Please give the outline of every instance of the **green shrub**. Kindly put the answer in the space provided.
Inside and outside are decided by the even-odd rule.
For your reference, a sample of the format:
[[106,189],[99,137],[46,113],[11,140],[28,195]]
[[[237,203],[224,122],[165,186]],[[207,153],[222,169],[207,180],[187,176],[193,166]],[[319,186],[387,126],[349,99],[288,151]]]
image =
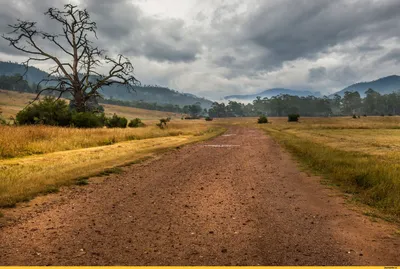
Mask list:
[[206,116],[205,121],[213,121],[213,118],[209,117],[207,117]]
[[165,129],[163,128],[167,127],[167,122],[171,121],[170,120],[170,118],[162,118],[161,120],[160,118],[160,123],[155,124],[161,129]]
[[103,127],[105,123],[105,118],[104,114],[100,113],[84,112],[74,112],[72,115],[71,125],[78,128],[96,128]]
[[289,114],[288,117],[288,122],[298,122],[298,121],[300,117],[300,115],[298,114]]
[[44,99],[27,107],[19,112],[16,117],[17,122],[22,125],[37,124],[41,124],[59,126],[66,126],[70,125],[71,119],[71,113],[69,110],[67,103],[63,100],[57,100],[53,97],[46,96]]
[[265,116],[260,116],[258,120],[258,124],[263,124],[268,123],[268,118]]
[[140,120],[142,119],[136,118],[132,120],[131,120],[128,125],[129,127],[134,128],[140,127],[144,127],[146,125]]
[[357,117],[354,113],[352,117],[354,119],[356,119]]
[[128,120],[124,117],[120,117],[115,114],[112,117],[107,119],[106,122],[106,126],[109,128],[126,128],[127,126]]

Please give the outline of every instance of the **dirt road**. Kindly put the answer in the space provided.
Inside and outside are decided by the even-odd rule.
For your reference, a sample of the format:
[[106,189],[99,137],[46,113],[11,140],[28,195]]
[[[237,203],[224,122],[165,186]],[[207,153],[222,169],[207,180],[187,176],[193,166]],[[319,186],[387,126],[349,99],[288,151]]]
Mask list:
[[35,207],[35,200],[27,212],[31,212],[16,224],[0,228],[0,265],[370,265],[399,265],[400,237],[393,235],[394,227],[381,221],[373,222],[367,217],[348,208],[342,196],[320,184],[318,178],[307,176],[299,171],[294,161],[275,143],[259,130],[232,127],[226,134],[209,141],[192,145],[164,154],[160,158],[125,168],[123,173],[92,180],[90,185],[67,190],[46,198]]

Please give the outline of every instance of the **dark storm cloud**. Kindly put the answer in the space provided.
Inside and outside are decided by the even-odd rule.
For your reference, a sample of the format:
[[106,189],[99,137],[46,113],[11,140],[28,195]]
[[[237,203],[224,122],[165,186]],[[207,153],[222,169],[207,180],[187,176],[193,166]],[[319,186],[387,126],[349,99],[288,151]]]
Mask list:
[[[360,44],[359,50],[378,49],[382,48],[377,42],[396,36],[400,36],[399,18],[400,8],[400,1],[395,0],[387,1],[372,1],[368,0],[358,1],[346,1],[342,0],[334,1],[327,0],[315,1],[304,0],[294,1],[283,0],[281,1],[261,1],[256,10],[249,10],[245,19],[240,18],[241,28],[236,32],[236,36],[231,42],[237,46],[255,44],[257,48],[253,48],[248,53],[256,52],[260,53],[250,65],[254,68],[272,69],[281,66],[283,62],[304,58],[313,59],[318,57],[318,53],[335,46],[361,37],[370,38],[376,44]],[[232,28],[231,16],[225,24],[219,24],[224,30]],[[248,64],[247,60],[243,62],[244,66]],[[221,21],[219,13],[217,21]]]
[[[101,48],[105,49],[111,53],[125,53],[137,56],[143,56],[149,59],[162,62],[191,62],[195,60],[201,49],[201,44],[194,38],[187,38],[189,33],[182,20],[168,19],[163,20],[152,17],[148,17],[136,6],[129,1],[121,0],[112,1],[96,0],[84,1],[84,7],[86,7],[91,15],[92,20],[96,22],[98,27],[98,38],[97,42]],[[56,23],[52,23],[43,13],[50,7],[55,6],[52,1],[20,1],[18,6],[16,2],[6,1],[1,1],[0,24],[2,34],[10,30],[5,25],[16,22],[17,19],[37,21],[40,28],[46,31],[53,32],[59,31]],[[9,47],[6,41],[0,40],[0,51],[4,53],[19,55],[18,51]],[[61,9],[64,3],[58,0],[56,7]]]
[[118,51],[128,54],[132,54],[138,56],[143,56],[149,59],[161,62],[191,62],[196,59],[196,55],[200,53],[200,44],[193,36],[191,38],[182,20],[174,19],[159,19],[155,17],[148,17],[136,6],[129,1],[124,0],[112,1],[97,1],[92,0],[85,2],[87,6],[97,24],[102,37],[107,39],[105,45],[113,47]]
[[[11,36],[12,28],[8,25],[13,25],[18,23],[18,20],[36,22],[36,29],[53,34],[58,34],[62,32],[59,24],[51,20],[44,14],[50,7],[54,7],[52,0],[34,1],[21,1],[23,0],[6,1],[0,0],[0,34],[7,36]],[[58,47],[37,37],[35,41],[44,51],[52,54],[58,56],[62,55]],[[2,38],[0,38],[0,52],[9,55],[22,56],[26,56],[26,54],[12,47],[10,47],[8,42]],[[61,0],[57,2],[56,7],[61,8],[69,1],[65,0]],[[65,44],[64,40],[59,40],[59,43]],[[28,49],[29,45],[25,44]]]

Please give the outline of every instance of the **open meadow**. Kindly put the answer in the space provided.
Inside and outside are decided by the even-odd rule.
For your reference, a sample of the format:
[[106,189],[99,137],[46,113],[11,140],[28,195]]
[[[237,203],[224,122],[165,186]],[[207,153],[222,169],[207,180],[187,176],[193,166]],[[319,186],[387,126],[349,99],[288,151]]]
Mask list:
[[[155,120],[164,117],[179,118],[182,116],[176,113],[142,109],[138,108],[128,107],[106,104],[102,104],[103,108],[104,106],[106,116],[111,116],[115,113],[119,115],[127,118],[128,120],[136,118],[139,118],[143,120]],[[4,90],[0,90],[0,107],[2,111],[4,118],[14,117],[21,110],[29,104],[36,96],[35,94]]]
[[396,217],[400,217],[400,117],[396,116],[388,117],[363,117],[355,119],[349,117],[327,118],[300,118],[300,122],[288,122],[286,118],[270,118],[270,123],[257,125],[261,128],[295,155],[306,168],[324,176],[328,181],[323,183],[337,186],[357,200],[377,208],[384,212]]

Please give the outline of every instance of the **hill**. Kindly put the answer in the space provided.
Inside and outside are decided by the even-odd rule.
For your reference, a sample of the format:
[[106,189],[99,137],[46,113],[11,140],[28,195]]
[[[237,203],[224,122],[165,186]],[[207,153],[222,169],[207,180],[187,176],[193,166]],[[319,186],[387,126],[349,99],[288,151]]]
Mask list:
[[[388,94],[400,90],[400,76],[394,75],[390,76],[389,76],[378,79],[374,81],[366,82],[362,82],[351,85],[338,92],[334,93],[343,96],[346,91],[353,92],[358,91],[363,98],[365,95],[365,91],[369,89],[370,88],[382,94]],[[330,95],[333,96],[334,94]]]
[[[123,116],[129,119],[140,118],[143,120],[155,120],[161,118],[167,117],[176,118],[180,118],[181,115],[176,113],[153,110],[150,110],[137,108],[120,106],[108,104],[102,104],[105,110],[106,116],[111,116],[115,113],[119,115],[119,116]],[[1,90],[0,88],[0,108],[4,117],[8,119],[10,117],[15,117],[17,113],[25,107],[30,101],[34,99],[36,95],[31,93],[25,93],[13,91]]]
[[[167,104],[180,105],[178,106],[190,105],[199,102],[203,108],[210,108],[213,102],[204,98],[198,97],[192,94],[182,93],[165,87],[155,86],[136,86],[133,93],[128,92],[127,88],[123,86],[118,86],[117,85],[104,87],[101,91],[103,96],[108,99],[116,99],[126,101],[141,101],[150,103]],[[0,62],[0,75],[6,75],[8,76],[16,74],[24,74],[25,70],[23,65],[17,63],[7,62]],[[37,83],[48,76],[48,73],[34,67],[30,67],[24,78],[30,83]]]
[[266,97],[269,98],[283,94],[298,96],[302,97],[303,96],[310,96],[310,95],[318,97],[321,96],[319,92],[307,91],[301,91],[282,88],[273,88],[261,92],[259,93],[247,95],[235,95],[225,96],[224,99],[227,100],[239,100],[250,101],[254,100],[258,95],[262,98]]
[[[0,75],[11,76],[17,74],[21,74],[21,75],[25,73],[25,67],[22,65],[17,63],[9,62],[4,62],[0,61]],[[29,69],[27,73],[26,73],[24,77],[28,82],[33,83],[38,83],[44,78],[48,76],[48,73],[45,72],[35,67],[29,67]]]

